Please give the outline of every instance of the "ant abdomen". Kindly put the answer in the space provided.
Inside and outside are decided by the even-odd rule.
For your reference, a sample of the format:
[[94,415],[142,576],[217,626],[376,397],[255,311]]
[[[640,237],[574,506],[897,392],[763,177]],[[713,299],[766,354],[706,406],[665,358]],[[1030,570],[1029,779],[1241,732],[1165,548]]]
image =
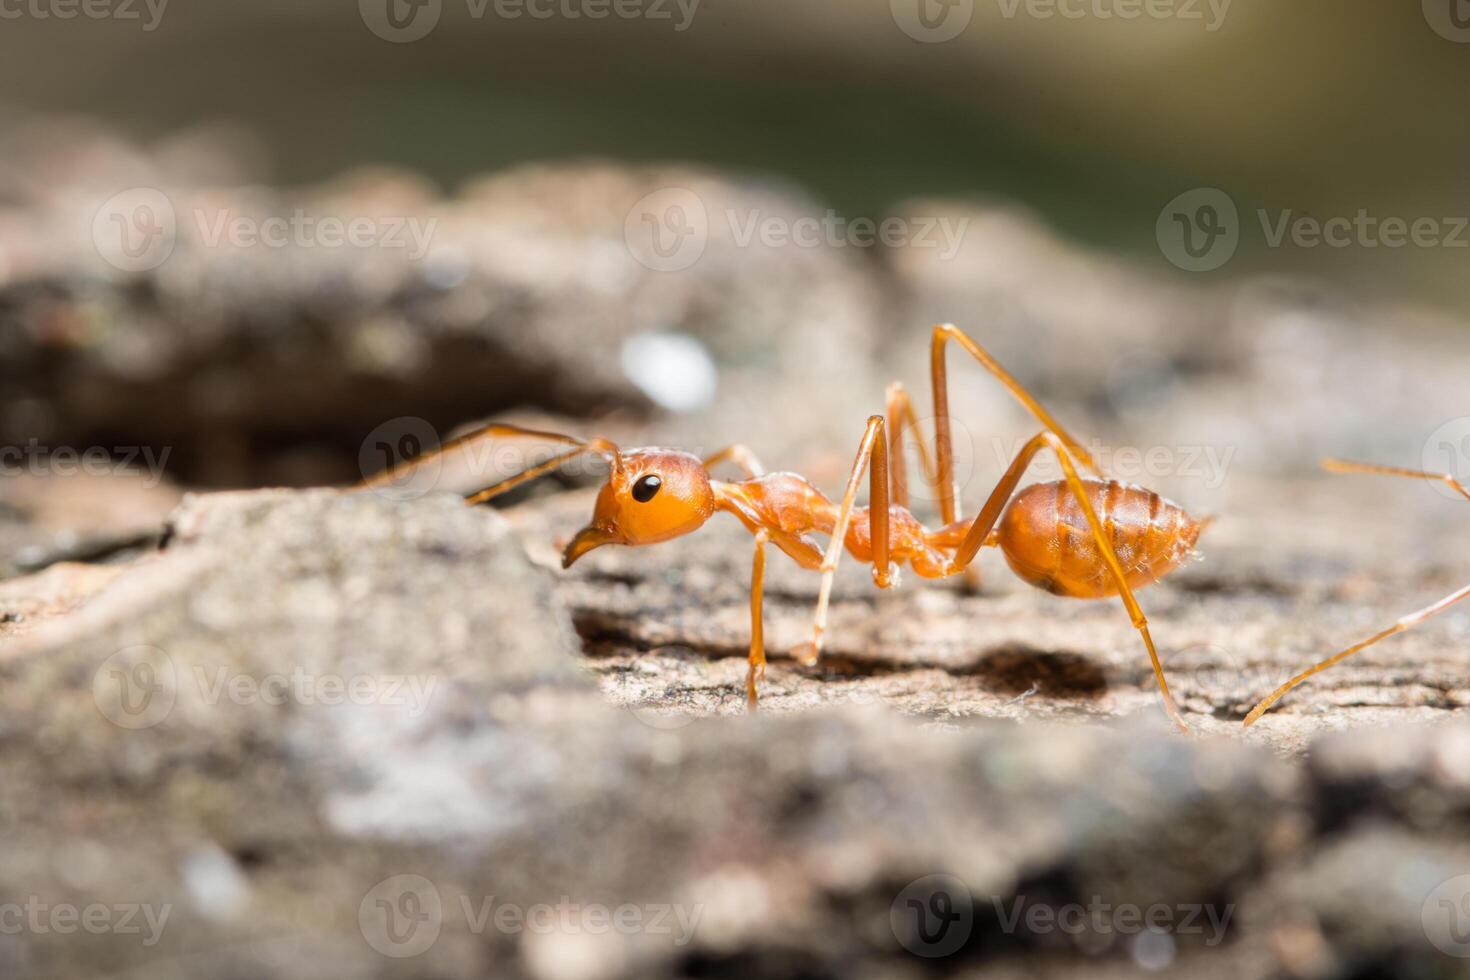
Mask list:
[[[1030,584],[1057,595],[1081,598],[1097,598],[1118,594],[1116,584],[1092,534],[1084,510],[1064,481],[1032,485],[1016,495],[1005,512],[995,538],[1013,572]],[[1183,563],[1193,552],[1203,526],[1178,505],[1144,487],[1113,481],[1083,480],[1087,495],[1109,538],[1130,587],[1139,588],[1160,579]]]

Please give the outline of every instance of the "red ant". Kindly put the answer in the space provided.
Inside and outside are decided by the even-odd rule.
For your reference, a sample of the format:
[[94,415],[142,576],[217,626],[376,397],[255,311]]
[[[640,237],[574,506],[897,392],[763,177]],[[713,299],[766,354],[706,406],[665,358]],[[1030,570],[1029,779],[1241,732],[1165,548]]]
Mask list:
[[[751,593],[751,639],[746,688],[749,709],[754,710],[765,669],[762,605],[766,545],[773,544],[803,567],[823,574],[810,639],[792,652],[802,665],[815,665],[822,648],[833,578],[844,548],[858,561],[872,565],[874,582],[882,590],[898,584],[898,565],[907,562],[921,578],[941,579],[966,571],[982,546],[999,546],[1012,570],[1026,582],[1057,595],[1091,599],[1119,596],[1145,645],[1168,713],[1182,732],[1189,731],[1171,695],[1145,617],[1132,593],[1172,572],[1191,554],[1207,521],[1195,521],[1182,508],[1147,489],[1103,478],[1094,460],[1023,387],[976,342],[953,325],[939,325],[932,335],[931,368],[937,461],[920,445],[926,477],[938,487],[943,527],[930,531],[910,511],[902,443],[904,428],[919,425],[905,388],[896,383],[887,390],[887,416],[870,416],[840,504],[835,504],[804,478],[792,473],[765,473],[749,448],[735,444],[705,459],[672,449],[646,448],[623,452],[603,438],[588,441],[501,424],[486,425],[408,463],[408,467],[478,440],[500,436],[532,436],[572,447],[524,472],[465,497],[468,504],[484,502],[587,452],[604,455],[612,469],[597,497],[592,521],[565,546],[563,568],[597,547],[610,544],[641,546],[670,540],[698,530],[717,510],[734,514],[755,537]],[[1045,428],[1018,452],[976,518],[959,520],[948,408],[946,346],[954,340],[998,379]],[[1057,454],[1065,480],[1029,486],[1012,498],[1030,461],[1044,449]],[[711,478],[710,470],[724,461],[740,467],[745,479],[727,483]],[[869,471],[869,508],[854,507],[864,472]],[[378,474],[363,485],[370,486],[398,478],[404,467]],[[824,552],[810,535],[831,536]],[[1081,478],[1076,463],[1098,478]]]
[[[1288,692],[1313,675],[1386,638],[1406,631],[1436,615],[1463,599],[1470,597],[1470,584],[1463,588],[1422,609],[1403,617],[1393,625],[1333,655],[1290,679],[1253,708],[1245,718],[1244,725],[1248,728]],[[1398,476],[1442,482],[1470,501],[1470,491],[1451,475],[1328,458],[1322,461],[1323,468],[1335,473],[1367,473]]]

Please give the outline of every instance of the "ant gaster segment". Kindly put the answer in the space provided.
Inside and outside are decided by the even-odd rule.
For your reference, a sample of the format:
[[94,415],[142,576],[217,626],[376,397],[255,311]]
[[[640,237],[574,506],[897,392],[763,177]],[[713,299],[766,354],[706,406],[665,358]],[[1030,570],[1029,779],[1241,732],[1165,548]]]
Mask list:
[[[1470,584],[1424,608],[1405,616],[1389,627],[1335,654],[1293,677],[1256,705],[1245,718],[1244,725],[1248,728],[1287,693],[1310,677],[1346,659],[1356,653],[1388,637],[1407,631],[1470,596]],[[1328,458],[1322,461],[1323,468],[1338,473],[1367,473],[1405,477],[1442,482],[1470,501],[1470,491],[1451,475]]]
[[[1189,731],[1171,695],[1145,617],[1133,592],[1169,574],[1191,555],[1205,523],[1148,489],[1105,479],[1089,453],[979,344],[951,324],[935,327],[930,350],[936,451],[919,446],[926,478],[938,488],[942,527],[930,530],[910,512],[907,478],[902,465],[904,431],[919,427],[910,399],[901,384],[889,386],[886,415],[870,416],[842,496],[835,502],[794,472],[766,473],[750,449],[737,444],[705,458],[673,450],[649,448],[624,452],[605,440],[582,441],[563,435],[492,423],[405,464],[408,468],[473,441],[504,436],[530,436],[562,443],[568,450],[531,469],[466,497],[468,504],[486,501],[583,453],[599,453],[610,463],[610,475],[598,494],[591,521],[566,546],[561,563],[567,568],[592,549],[612,544],[642,547],[694,532],[718,511],[735,515],[754,537],[747,701],[754,710],[766,664],[762,624],[762,604],[766,546],[771,543],[803,567],[823,575],[809,641],[792,651],[799,663],[814,665],[822,649],[834,576],[844,550],[871,568],[877,587],[895,586],[903,563],[923,578],[939,579],[965,572],[983,545],[999,547],[1012,570],[1026,582],[1057,595],[1089,599],[1118,596],[1145,645],[1167,712],[1181,731]],[[975,518],[960,519],[948,410],[946,347],[953,340],[1000,381],[1044,427],[1017,454]],[[1045,450],[1057,455],[1065,479],[1016,491],[1031,460]],[[711,471],[722,462],[738,466],[744,477],[731,483],[712,478]],[[869,507],[854,506],[865,474],[869,476]],[[367,487],[396,479],[404,467],[373,476]],[[812,535],[828,536],[825,551]],[[1094,477],[1079,476],[1079,466]]]

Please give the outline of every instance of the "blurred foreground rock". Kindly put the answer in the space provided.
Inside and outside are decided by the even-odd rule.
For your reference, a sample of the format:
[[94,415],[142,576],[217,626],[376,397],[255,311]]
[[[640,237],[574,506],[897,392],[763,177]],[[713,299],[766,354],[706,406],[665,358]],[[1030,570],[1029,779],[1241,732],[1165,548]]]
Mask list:
[[[739,716],[738,657],[721,660],[676,608],[705,608],[704,630],[723,630],[721,565],[694,559],[660,617],[673,634],[613,674],[664,663],[674,641],[708,667],[707,690],[602,697],[615,638],[590,618],[589,588],[613,597],[650,588],[606,563],[634,553],[610,551],[559,587],[501,516],[440,494],[412,502],[322,491],[193,496],[172,516],[165,548],[125,566],[75,608],[45,617],[2,649],[0,889],[31,923],[0,938],[5,976],[517,976],[559,978],[717,976],[1124,975],[1141,967],[1205,977],[1454,976],[1434,896],[1454,893],[1470,859],[1461,847],[1469,782],[1463,725],[1334,736],[1303,767],[1232,736],[1190,741],[1171,735],[1148,694],[1134,723],[1048,724],[1046,702],[1069,700],[1066,684],[1009,702],[1023,724],[984,721],[959,676],[946,679],[961,712],[840,704],[845,640],[830,667],[807,673],[773,662],[768,709],[753,717],[711,718],[710,696]],[[1046,673],[1053,655],[1021,648],[1012,669]],[[811,712],[792,713],[791,685],[813,689]],[[565,596],[594,656],[580,662]],[[547,507],[510,512],[524,535]],[[972,676],[998,691],[1014,680],[982,670]],[[1159,617],[1161,632],[1180,628],[1170,602]],[[732,627],[718,642],[731,655],[744,634]],[[965,599],[1002,613],[1012,598]]]

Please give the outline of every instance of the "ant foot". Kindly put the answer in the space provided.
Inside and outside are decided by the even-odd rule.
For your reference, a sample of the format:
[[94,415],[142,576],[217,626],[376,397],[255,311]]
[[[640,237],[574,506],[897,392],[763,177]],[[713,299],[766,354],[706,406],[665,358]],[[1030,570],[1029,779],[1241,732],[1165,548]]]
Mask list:
[[810,641],[798,645],[792,649],[792,656],[803,666],[810,667],[816,664],[820,655],[820,649],[816,643]]
[[765,664],[758,665],[751,665],[747,674],[747,713],[753,713],[757,711],[759,698],[758,690],[760,682],[764,680],[765,674]]
[[890,563],[886,571],[882,571],[875,565],[872,569],[872,574],[875,585],[880,589],[897,588],[901,582],[901,567],[895,563]]

